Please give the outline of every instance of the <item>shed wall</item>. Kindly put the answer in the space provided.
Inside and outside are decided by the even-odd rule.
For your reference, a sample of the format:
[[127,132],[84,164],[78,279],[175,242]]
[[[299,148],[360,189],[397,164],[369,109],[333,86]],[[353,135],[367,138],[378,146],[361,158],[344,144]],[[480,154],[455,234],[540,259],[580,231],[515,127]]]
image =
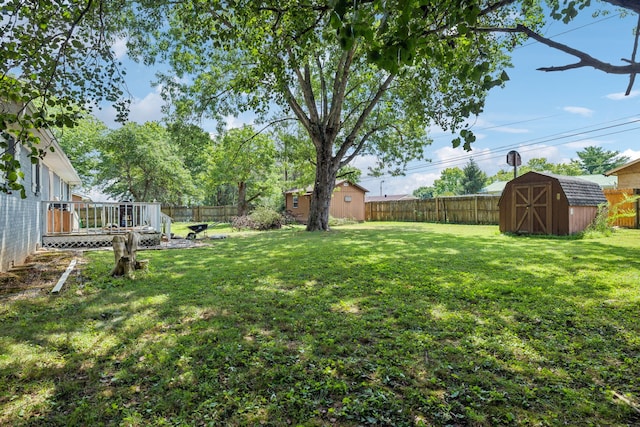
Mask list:
[[618,188],[640,188],[640,163],[637,163],[616,173],[618,180]]
[[[365,193],[361,190],[351,185],[346,186],[341,185],[336,187],[333,193],[330,208],[330,215],[335,218],[339,218],[352,219],[358,221],[365,221]],[[350,201],[344,200],[350,197]]]
[[593,206],[577,206],[569,208],[569,234],[574,234],[582,231],[590,225],[596,217],[598,208]]
[[[361,221],[365,221],[365,192],[358,188],[352,185],[345,186],[341,185],[334,188],[330,205],[329,213],[332,217],[350,219]],[[306,222],[309,217],[311,198],[308,194],[298,196],[298,208],[293,207],[293,193],[285,193],[285,209],[295,216],[296,220],[302,222]],[[352,201],[346,201],[344,197],[350,197]]]
[[586,218],[590,216],[592,211],[597,211],[597,207],[587,207],[588,209],[582,209],[586,207],[574,207],[572,216],[569,203],[558,180],[550,177],[542,177],[536,174],[524,175],[510,182],[506,185],[499,203],[500,215],[499,226],[500,232],[517,232],[514,219],[514,185],[550,185],[551,197],[550,219],[548,217],[550,233],[556,235],[566,235],[581,231],[588,225],[595,216],[595,213],[586,224],[584,223]]
[[296,208],[293,207],[293,198],[294,194],[286,193],[285,204],[286,210],[295,216],[296,220],[302,222],[306,222],[308,218],[310,210],[310,202],[311,200],[309,195],[302,195],[298,196],[298,207]]

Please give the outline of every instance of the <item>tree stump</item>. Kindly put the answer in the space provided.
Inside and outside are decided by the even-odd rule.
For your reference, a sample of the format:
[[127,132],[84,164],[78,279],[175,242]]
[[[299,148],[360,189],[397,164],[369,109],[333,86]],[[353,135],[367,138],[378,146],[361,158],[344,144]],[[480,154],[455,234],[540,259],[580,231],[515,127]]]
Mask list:
[[139,244],[140,236],[137,232],[129,232],[126,236],[118,235],[114,236],[112,243],[115,261],[115,265],[111,273],[111,276],[116,277],[124,276],[128,278],[133,278],[134,270],[148,267],[148,260],[136,261],[137,249]]

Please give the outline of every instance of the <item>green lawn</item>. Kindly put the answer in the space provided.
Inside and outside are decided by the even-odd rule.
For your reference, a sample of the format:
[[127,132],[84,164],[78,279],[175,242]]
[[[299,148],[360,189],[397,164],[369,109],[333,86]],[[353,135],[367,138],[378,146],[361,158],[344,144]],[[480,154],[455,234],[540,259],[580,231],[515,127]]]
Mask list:
[[405,223],[371,223],[336,228],[329,233],[308,233],[296,229],[247,235],[230,233],[230,237],[196,249],[141,252],[140,258],[150,258],[150,270],[133,280],[107,278],[113,263],[112,252],[88,252],[83,283],[69,282],[61,295],[0,303],[0,425],[68,426],[127,425],[215,426],[226,425],[337,425],[436,426],[569,425],[640,426],[640,230],[620,230],[610,237],[579,239],[500,236],[496,227]]

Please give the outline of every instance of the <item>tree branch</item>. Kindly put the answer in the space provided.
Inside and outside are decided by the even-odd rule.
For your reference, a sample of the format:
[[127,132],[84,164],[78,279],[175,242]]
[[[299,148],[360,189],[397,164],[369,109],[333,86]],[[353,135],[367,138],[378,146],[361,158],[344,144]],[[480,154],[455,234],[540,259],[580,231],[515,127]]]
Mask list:
[[65,51],[77,26],[79,25],[81,21],[91,8],[93,0],[88,0],[85,8],[81,10],[81,11],[77,18],[73,21],[62,42],[55,59],[54,62],[51,73],[43,89],[45,93],[47,93],[56,75],[56,72],[60,64],[60,62]]
[[540,71],[551,72],[586,67],[590,67],[611,74],[634,74],[640,72],[640,63],[633,61],[628,61],[631,65],[615,65],[601,61],[591,56],[586,53],[540,35],[524,25],[519,24],[513,28],[477,28],[474,30],[481,31],[511,33],[522,33],[535,40],[545,45],[576,57],[580,60],[575,63],[562,66],[542,67],[537,69]]
[[349,164],[360,152],[364,146],[369,137],[379,130],[378,128],[373,128],[365,134],[360,140],[358,144],[352,153],[347,157],[342,160],[339,167],[343,167]]
[[382,84],[374,96],[358,118],[351,131],[339,149],[336,155],[336,158],[341,158],[345,155],[349,148],[353,146],[356,136],[360,131],[371,113],[397,75],[391,73]]
[[[639,41],[640,35],[640,14],[638,17],[638,22],[636,26],[635,33],[635,37],[633,50],[630,63],[635,63],[636,56],[638,48]],[[635,81],[636,73],[630,74],[630,79],[629,84],[625,92],[625,96],[628,96],[630,94]]]
[[341,57],[335,74],[332,97],[332,104],[328,115],[325,119],[327,129],[330,129],[333,135],[337,134],[340,123],[343,103],[346,89],[349,78],[351,66],[356,49],[356,45],[355,42],[353,47],[347,51],[343,52]]

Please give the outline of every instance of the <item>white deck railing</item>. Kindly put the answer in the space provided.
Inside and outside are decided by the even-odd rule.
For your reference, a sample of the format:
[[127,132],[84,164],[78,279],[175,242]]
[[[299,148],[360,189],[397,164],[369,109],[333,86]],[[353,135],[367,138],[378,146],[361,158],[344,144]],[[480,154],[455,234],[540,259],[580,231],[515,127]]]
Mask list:
[[111,234],[122,233],[132,230],[144,232],[157,232],[170,235],[171,218],[161,213],[161,203],[115,202],[58,201],[42,201],[42,225],[43,235],[80,234]]

